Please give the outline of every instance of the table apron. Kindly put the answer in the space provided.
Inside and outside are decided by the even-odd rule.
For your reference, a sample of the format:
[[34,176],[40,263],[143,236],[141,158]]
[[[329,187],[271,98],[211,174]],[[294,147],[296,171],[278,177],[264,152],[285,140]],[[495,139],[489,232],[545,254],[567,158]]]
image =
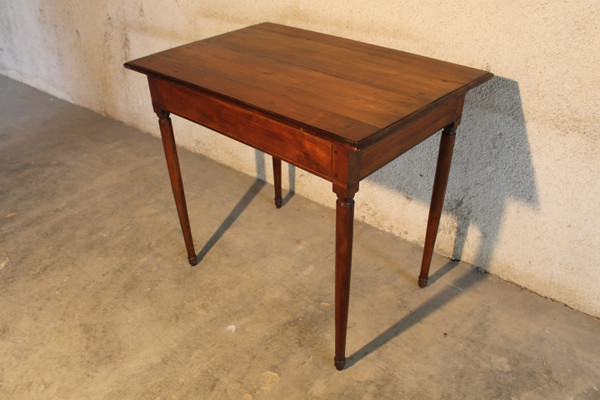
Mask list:
[[361,180],[412,148],[438,131],[453,123],[457,124],[460,122],[465,94],[452,98],[423,114],[419,118],[414,118],[398,127],[389,127],[394,132],[389,134],[382,139],[365,148],[360,149],[357,162],[359,171],[358,175],[355,179]]
[[274,156],[328,180],[332,181],[332,143],[319,137],[306,133],[300,128],[288,125],[260,114],[233,102],[229,102],[205,92],[149,75],[148,79],[152,100],[154,107],[174,114],[204,126],[250,146]]

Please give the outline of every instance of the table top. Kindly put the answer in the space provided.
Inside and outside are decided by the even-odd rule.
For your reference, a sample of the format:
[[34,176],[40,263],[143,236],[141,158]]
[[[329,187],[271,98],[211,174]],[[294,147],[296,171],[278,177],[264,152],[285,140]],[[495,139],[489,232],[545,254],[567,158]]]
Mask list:
[[314,32],[271,23],[263,23],[164,51],[126,63],[125,67],[153,76],[164,77],[195,89],[223,97],[280,121],[286,121],[352,145],[360,145],[390,131],[389,127],[417,117],[450,98],[464,95],[466,91],[490,79],[493,75],[489,72],[382,47]]

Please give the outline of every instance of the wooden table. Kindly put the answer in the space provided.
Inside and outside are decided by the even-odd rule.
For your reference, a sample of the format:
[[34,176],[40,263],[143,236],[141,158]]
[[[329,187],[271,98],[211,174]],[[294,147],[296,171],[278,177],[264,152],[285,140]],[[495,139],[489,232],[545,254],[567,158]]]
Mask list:
[[330,181],[336,196],[335,319],[335,366],[339,370],[344,368],[352,252],[354,197],[361,180],[441,129],[442,133],[419,281],[420,288],[427,284],[429,268],[443,204],[457,126],[460,122],[466,92],[494,76],[488,72],[346,39],[270,23],[263,23],[161,52],[126,63],[125,67],[147,75],[154,110],[158,116],[168,169],[189,261],[194,266],[197,262],[189,222],[170,113],[183,117],[269,154],[273,157],[276,207],[281,207],[281,159],[287,162]]

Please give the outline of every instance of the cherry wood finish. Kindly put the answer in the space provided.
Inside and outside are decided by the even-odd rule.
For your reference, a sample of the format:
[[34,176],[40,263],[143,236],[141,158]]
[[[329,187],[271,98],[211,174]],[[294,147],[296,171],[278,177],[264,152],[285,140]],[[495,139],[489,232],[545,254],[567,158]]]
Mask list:
[[194,248],[184,191],[176,147],[171,120],[169,116],[169,112],[156,108],[155,110],[159,118],[159,124],[170,180],[182,231],[189,261],[192,266],[196,265],[198,261]]
[[438,229],[443,206],[453,151],[456,134],[456,129],[454,125],[449,125],[442,132],[434,183],[426,233],[421,269],[418,281],[418,285],[422,288],[427,285],[430,266]]
[[273,157],[276,208],[281,207],[281,160],[285,161],[330,181],[336,196],[335,321],[335,367],[344,369],[352,254],[354,198],[361,180],[438,131],[443,129],[419,285],[425,286],[447,185],[456,128],[460,122],[466,92],[494,76],[488,72],[399,51],[300,29],[269,23],[263,23],[161,52],[126,63],[125,67],[147,75],[153,107],[158,116],[170,178],[189,260],[193,266],[197,261],[193,243],[170,117],[171,113],[187,119],[267,153]]
[[346,361],[345,354],[348,313],[351,270],[354,212],[354,195],[358,189],[358,185],[351,187],[342,187],[334,186],[334,190],[337,194],[336,211],[336,243],[335,266],[335,350],[334,365],[339,370],[343,369]]

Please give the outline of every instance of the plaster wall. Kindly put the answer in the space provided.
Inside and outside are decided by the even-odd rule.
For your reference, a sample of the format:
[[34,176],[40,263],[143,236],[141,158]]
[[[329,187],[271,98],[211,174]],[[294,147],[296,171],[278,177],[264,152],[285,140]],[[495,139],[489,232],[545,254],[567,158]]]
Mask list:
[[[115,1],[4,0],[0,12],[0,73],[29,84],[54,95],[121,121],[158,136],[157,120],[151,109],[145,77],[121,67],[124,61],[266,20],[338,35],[492,71],[496,78],[468,94],[457,144],[436,251],[441,254],[466,260],[496,275],[592,315],[600,316],[600,195],[599,116],[600,14],[597,0],[462,1],[444,2],[423,0],[337,1],[294,0],[282,1],[149,0]],[[437,135],[362,182],[356,198],[356,217],[417,244],[423,242],[438,142]],[[177,118],[173,119],[178,143],[237,169],[271,180],[270,157]],[[284,170],[284,183],[303,196],[333,207],[335,198],[328,183],[292,167]],[[185,182],[201,182],[202,172],[183,171]]]

